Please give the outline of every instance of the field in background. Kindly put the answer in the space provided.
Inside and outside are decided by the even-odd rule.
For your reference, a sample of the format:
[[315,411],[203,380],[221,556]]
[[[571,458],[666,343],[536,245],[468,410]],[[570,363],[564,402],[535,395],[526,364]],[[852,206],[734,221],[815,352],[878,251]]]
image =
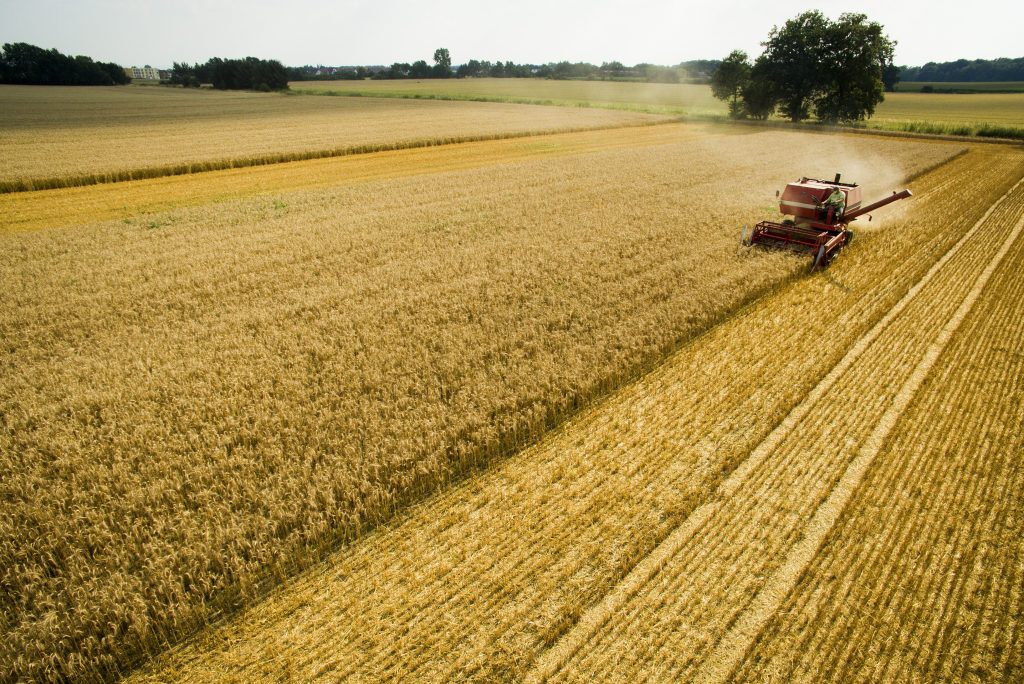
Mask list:
[[297,93],[353,95],[427,99],[440,98],[578,106],[592,106],[696,116],[714,116],[727,111],[721,102],[712,96],[709,87],[700,85],[597,81],[531,79],[473,78],[475,79],[327,81],[294,82],[289,85]]
[[[514,102],[534,102],[572,106],[608,107],[686,116],[696,118],[726,118],[726,105],[713,97],[709,86],[684,84],[651,84],[591,81],[559,81],[539,79],[449,79],[451,80],[296,82],[290,85],[297,92],[425,98],[477,99]],[[1024,93],[997,93],[966,95],[932,94],[898,92],[886,94],[886,99],[863,126],[874,129],[949,135],[980,135],[1017,138],[1024,138]]]
[[[4,237],[0,273],[2,450],[0,548],[8,555],[0,665],[25,676],[111,674],[213,616],[242,606],[340,540],[345,540],[473,469],[536,439],[546,429],[663,358],[667,352],[761,292],[807,267],[805,261],[783,253],[736,252],[739,228],[771,212],[780,178],[843,170],[852,177],[871,172],[880,189],[941,162],[960,149],[947,144],[667,124],[678,137],[652,145],[646,128],[579,134],[592,143],[549,155],[544,137],[535,138],[538,156],[456,170],[404,176],[399,152],[389,158],[397,174],[325,187],[251,197]],[[48,192],[51,196],[122,188],[127,199],[164,186],[159,180]],[[191,177],[198,189],[217,174]],[[619,147],[631,134],[647,144]]]
[[[521,453],[450,490],[337,554],[251,609],[161,658],[131,681],[343,681],[347,679],[434,681],[784,681],[1019,681],[1024,671],[1021,644],[1021,448],[1020,416],[1024,238],[1024,153],[1006,146],[981,146],[911,183],[916,196],[862,236],[827,272],[787,284],[681,349],[661,366]],[[888,142],[893,159],[902,158],[900,142]]]
[[897,92],[916,93],[921,92],[922,88],[931,88],[936,92],[974,93],[979,92],[1017,93],[1024,92],[1024,81],[1010,81],[1006,82],[901,82],[896,85]]
[[874,116],[865,123],[868,128],[947,135],[975,135],[993,137],[1024,138],[1024,93],[979,93],[973,94],[907,93],[886,93],[886,101],[879,105]]
[[392,99],[315,98],[273,94],[145,87],[120,88],[1,85],[0,90],[0,148],[5,154],[0,174],[0,191],[52,188],[160,176],[380,150],[443,144],[463,140],[499,138],[535,133],[610,127],[659,121],[656,116],[618,111],[516,106],[466,102],[414,102]]
[[[360,97],[321,97],[147,87],[99,88],[0,86],[0,144],[6,162],[0,172],[0,192],[75,186],[163,176],[473,140],[516,137],[539,132],[569,131],[657,122],[660,114],[724,120],[724,104],[712,98],[708,87],[694,85],[512,79],[455,79],[419,81],[315,82],[292,84],[296,92],[345,93]],[[892,93],[865,125],[870,128],[923,133],[1024,137],[1024,93],[963,95]],[[502,104],[511,102],[556,105],[544,107]]]

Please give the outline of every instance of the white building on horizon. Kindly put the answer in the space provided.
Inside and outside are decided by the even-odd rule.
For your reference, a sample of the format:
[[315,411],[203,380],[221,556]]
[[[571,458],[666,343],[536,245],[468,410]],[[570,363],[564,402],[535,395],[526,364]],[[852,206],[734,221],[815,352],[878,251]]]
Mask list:
[[125,68],[125,73],[133,79],[160,80],[160,75],[159,70],[148,66],[140,68],[132,66],[134,67]]

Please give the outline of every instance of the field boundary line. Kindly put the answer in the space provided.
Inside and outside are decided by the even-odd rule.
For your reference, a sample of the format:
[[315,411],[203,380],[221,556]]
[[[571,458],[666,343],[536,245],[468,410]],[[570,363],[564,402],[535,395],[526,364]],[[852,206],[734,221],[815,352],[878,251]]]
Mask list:
[[208,172],[368,154],[453,145],[556,135],[685,123],[675,118],[666,118],[659,120],[643,120],[634,122],[593,126],[585,126],[460,136],[456,135],[417,139],[406,141],[358,144],[345,147],[291,152],[271,152],[244,158],[227,158],[159,165],[126,170],[100,171],[75,175],[40,177],[18,180],[0,181],[0,194],[9,194],[118,183],[176,176],[194,175]]
[[960,326],[972,309],[992,276],[1024,229],[1024,216],[1022,216],[995,256],[988,264],[953,315],[936,337],[897,394],[829,496],[817,510],[805,529],[805,535],[792,549],[784,562],[769,579],[745,611],[740,615],[709,657],[695,679],[704,682],[727,682],[767,623],[776,612],[816,555],[825,538],[832,529],[912,399]]
[[1024,176],[987,209],[978,221],[948,250],[931,267],[873,327],[858,339],[842,358],[829,372],[748,455],[719,486],[709,499],[694,510],[682,524],[636,565],[630,573],[601,601],[586,611],[573,629],[541,656],[525,678],[526,682],[544,682],[560,669],[631,598],[658,574],[701,526],[705,524],[721,506],[724,499],[734,494],[754,470],[761,465],[771,452],[817,404],[824,395],[917,295],[948,261],[971,239],[990,216],[1024,181]]

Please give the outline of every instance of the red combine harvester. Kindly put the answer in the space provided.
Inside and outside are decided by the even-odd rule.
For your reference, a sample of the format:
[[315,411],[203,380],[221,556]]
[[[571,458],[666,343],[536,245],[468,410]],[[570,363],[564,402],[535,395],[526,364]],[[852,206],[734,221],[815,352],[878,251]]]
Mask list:
[[791,217],[780,222],[762,221],[754,227],[748,241],[744,235],[744,244],[758,244],[793,248],[813,254],[812,270],[824,268],[844,246],[851,242],[854,233],[847,226],[859,217],[888,204],[912,196],[911,190],[903,190],[862,208],[861,188],[855,183],[840,183],[841,174],[837,174],[832,182],[803,177],[798,181],[788,183],[780,198],[780,213]]

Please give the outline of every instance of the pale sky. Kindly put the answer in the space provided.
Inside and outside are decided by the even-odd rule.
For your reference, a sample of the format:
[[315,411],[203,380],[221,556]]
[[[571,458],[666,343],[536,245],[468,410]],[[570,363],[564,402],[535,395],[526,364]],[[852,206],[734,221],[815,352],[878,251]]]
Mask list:
[[0,43],[23,42],[129,66],[169,67],[173,61],[200,62],[214,56],[275,58],[290,66],[307,64],[346,65],[431,61],[435,47],[448,47],[455,65],[472,58],[533,63],[569,61],[675,64],[688,59],[721,59],[733,49],[744,49],[754,58],[771,28],[809,9],[818,9],[834,20],[841,12],[858,11],[883,24],[889,36],[897,41],[896,64],[920,65],[930,61],[1024,56],[1024,2],[1004,0],[862,0],[803,2],[788,0],[682,2],[678,0],[526,0],[498,3],[464,0],[289,0],[236,2],[191,0],[152,2],[144,0],[0,0]]

